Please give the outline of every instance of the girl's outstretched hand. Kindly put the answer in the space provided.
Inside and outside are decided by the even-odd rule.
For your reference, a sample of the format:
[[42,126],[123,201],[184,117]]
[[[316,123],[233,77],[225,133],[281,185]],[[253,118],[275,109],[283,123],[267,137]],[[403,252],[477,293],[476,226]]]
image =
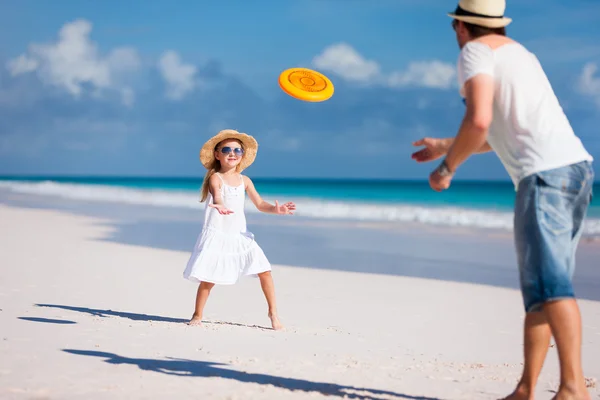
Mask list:
[[209,208],[210,207],[217,209],[218,212],[223,215],[227,215],[233,213],[233,211],[227,208],[223,205],[217,204],[211,203],[213,204],[209,204]]
[[277,200],[275,200],[275,213],[278,214],[284,214],[282,215],[288,214],[293,215],[293,211],[295,211],[296,207],[294,203],[292,202],[288,202],[280,206]]

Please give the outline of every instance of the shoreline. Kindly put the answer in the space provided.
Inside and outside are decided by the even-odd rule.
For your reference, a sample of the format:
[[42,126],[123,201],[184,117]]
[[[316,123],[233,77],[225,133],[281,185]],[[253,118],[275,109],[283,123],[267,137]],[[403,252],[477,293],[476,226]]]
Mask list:
[[[252,232],[272,263],[312,268],[373,273],[396,276],[409,276],[488,285],[518,289],[518,276],[512,232],[496,229],[476,229],[469,227],[450,227],[411,223],[330,220],[293,216],[287,217],[251,213],[247,215],[248,229]],[[0,203],[12,206],[63,211],[75,215],[105,219],[113,233],[104,240],[117,243],[190,252],[201,229],[204,210],[159,207],[112,203],[77,201],[51,196],[12,194],[0,191]],[[600,241],[582,239],[577,254],[577,264],[574,282],[578,295],[585,299],[600,300],[600,271],[595,266],[600,254]]]

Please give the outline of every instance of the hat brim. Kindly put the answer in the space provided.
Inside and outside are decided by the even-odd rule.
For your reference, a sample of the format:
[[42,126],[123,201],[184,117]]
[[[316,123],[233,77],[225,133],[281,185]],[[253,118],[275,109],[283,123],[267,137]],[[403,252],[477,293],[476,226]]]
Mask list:
[[511,23],[512,19],[507,17],[499,18],[488,18],[469,16],[457,15],[454,13],[448,13],[448,16],[454,19],[462,21],[476,25],[485,27],[490,28],[498,28],[505,27]]
[[258,144],[254,137],[244,133],[241,133],[232,129],[227,129],[221,131],[206,142],[201,149],[199,157],[201,162],[206,169],[210,169],[214,163],[215,157],[215,148],[221,141],[232,139],[238,140],[242,143],[244,150],[243,158],[237,167],[238,173],[249,167],[254,161],[256,157],[258,148]]

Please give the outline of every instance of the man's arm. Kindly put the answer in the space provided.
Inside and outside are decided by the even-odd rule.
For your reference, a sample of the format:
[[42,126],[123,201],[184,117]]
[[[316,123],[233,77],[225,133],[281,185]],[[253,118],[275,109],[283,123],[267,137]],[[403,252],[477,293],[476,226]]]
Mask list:
[[445,161],[448,168],[453,172],[474,153],[480,153],[491,150],[487,141],[487,132],[492,120],[493,114],[493,107],[494,85],[493,78],[486,74],[479,74],[474,77],[465,83],[465,90],[467,109],[458,133],[451,146],[446,156]]
[[[455,139],[454,137],[448,138],[433,138],[427,137],[413,142],[413,146],[423,146],[425,147],[411,154],[411,158],[419,163],[432,161],[437,159],[446,155],[451,147]],[[488,143],[485,142],[482,147],[476,150],[475,153],[485,153],[492,150]]]
[[[476,154],[481,154],[486,153],[492,151],[492,149],[488,142],[487,143],[487,139],[484,144],[478,149],[473,152]],[[448,152],[455,140],[455,138],[448,138],[443,140],[447,140],[446,145],[448,150]]]

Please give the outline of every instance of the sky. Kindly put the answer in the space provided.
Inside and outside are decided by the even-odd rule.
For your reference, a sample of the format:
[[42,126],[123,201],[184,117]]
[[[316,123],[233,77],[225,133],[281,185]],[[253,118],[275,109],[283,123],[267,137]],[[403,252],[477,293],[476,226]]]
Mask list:
[[[252,177],[296,177],[425,179],[436,164],[417,164],[411,160],[412,142],[422,137],[454,137],[465,110],[457,90],[455,67],[459,50],[447,15],[457,4],[447,0],[268,0],[254,1],[62,0],[58,2],[21,0],[0,1],[0,175],[202,176],[205,172],[197,157],[202,144],[221,129],[231,128],[253,135],[259,142],[257,161],[245,172]],[[572,125],[590,153],[600,159],[600,2],[596,0],[508,0],[506,15],[514,19],[507,32],[538,56]],[[280,73],[290,67],[308,67],[326,74],[335,85],[334,97],[323,103],[305,103],[284,94],[276,83]],[[456,179],[510,179],[495,154],[475,155],[459,169]]]

